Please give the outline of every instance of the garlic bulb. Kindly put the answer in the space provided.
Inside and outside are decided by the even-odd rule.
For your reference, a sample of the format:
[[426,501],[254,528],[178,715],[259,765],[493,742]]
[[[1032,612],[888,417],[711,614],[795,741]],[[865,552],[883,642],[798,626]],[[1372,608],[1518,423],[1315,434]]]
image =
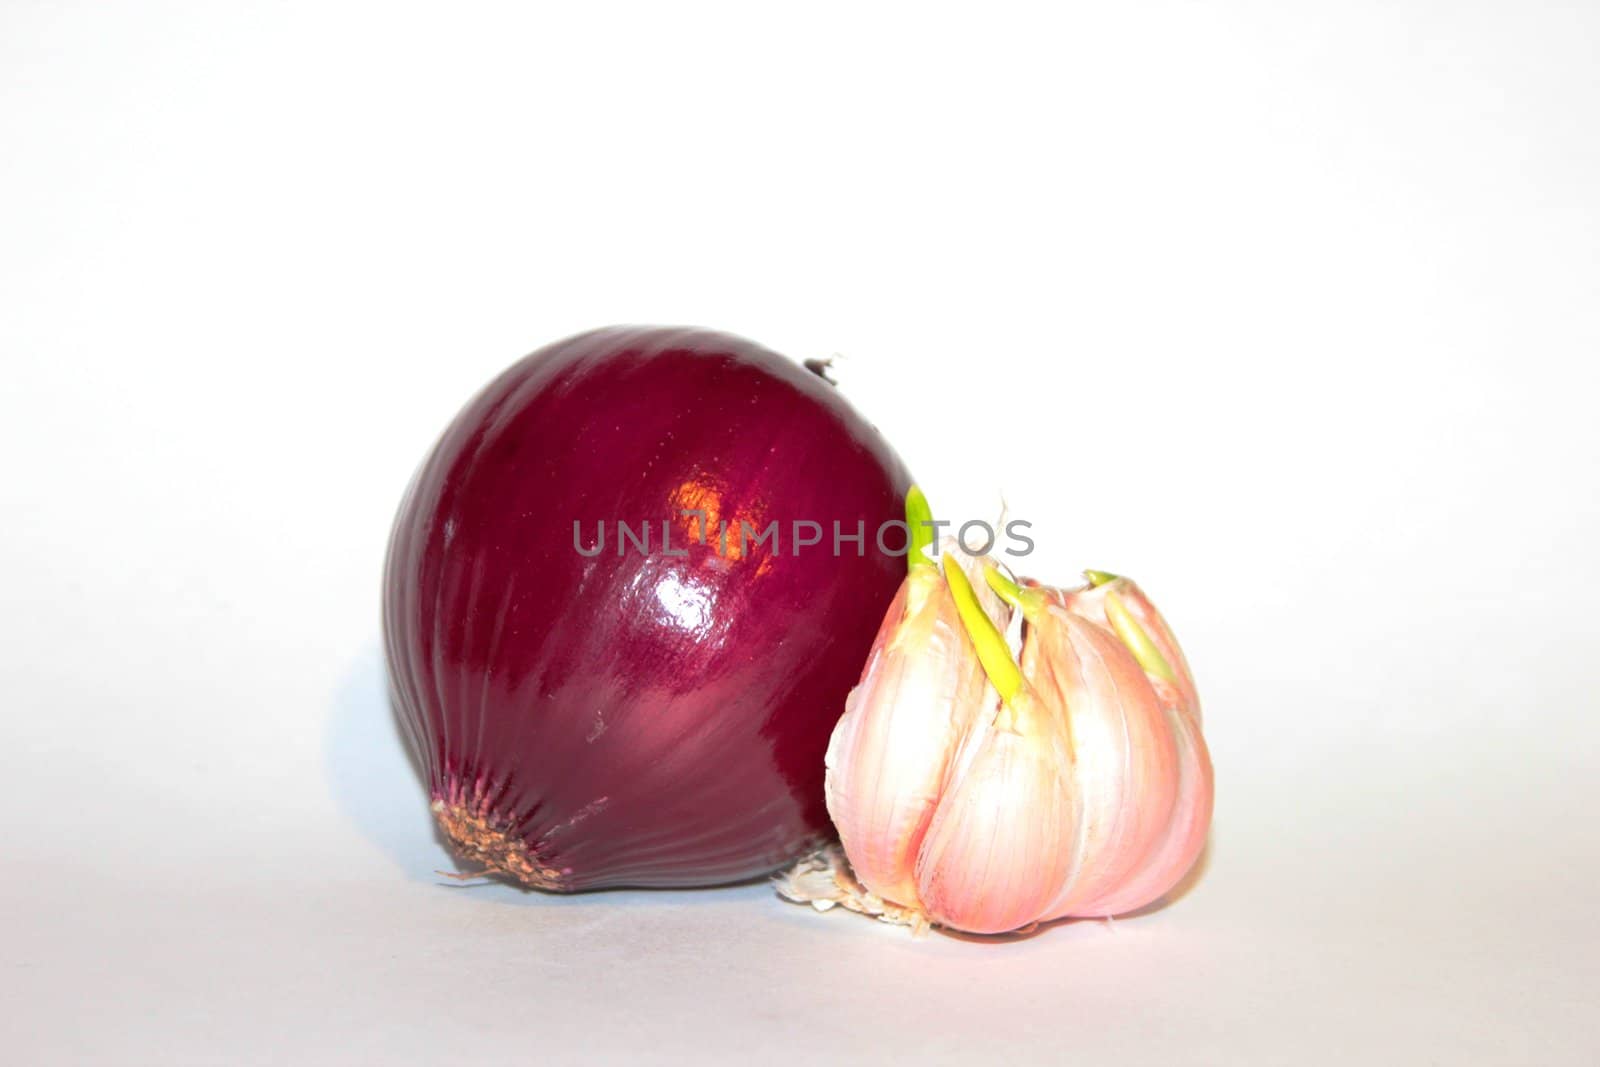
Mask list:
[[[1013,582],[988,563],[965,558],[951,545],[943,553],[942,577],[919,549],[831,741],[827,759],[827,803],[855,879],[836,879],[853,910],[977,933],[1004,933],[1056,918],[1124,915],[1159,899],[1185,875],[1204,846],[1211,816],[1213,783],[1192,676],[1168,625],[1134,582],[1101,572],[1087,572],[1091,585],[1074,591]],[[1009,605],[1025,619],[1019,662],[1005,641]]]

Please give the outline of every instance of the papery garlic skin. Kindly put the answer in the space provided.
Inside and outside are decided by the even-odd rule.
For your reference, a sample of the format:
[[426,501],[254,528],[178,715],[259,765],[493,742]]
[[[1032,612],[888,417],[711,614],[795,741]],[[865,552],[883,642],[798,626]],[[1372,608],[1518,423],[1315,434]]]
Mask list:
[[[845,711],[831,737],[826,756],[825,794],[828,810],[859,882],[874,894],[907,907],[921,908],[914,872],[915,859],[961,741],[981,718],[992,717],[1000,703],[969,643],[944,577],[929,560],[914,560],[880,628],[858,685],[848,695]],[[991,593],[980,598],[985,611],[1003,626],[1010,610]],[[941,546],[941,553],[954,553],[976,572],[977,564],[948,539]]]

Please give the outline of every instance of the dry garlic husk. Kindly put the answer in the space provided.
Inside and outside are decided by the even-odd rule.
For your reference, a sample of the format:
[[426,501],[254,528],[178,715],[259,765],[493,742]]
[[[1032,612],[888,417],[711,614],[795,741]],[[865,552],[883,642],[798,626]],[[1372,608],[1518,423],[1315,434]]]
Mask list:
[[[836,876],[831,893],[815,891],[833,858],[813,859],[804,879],[790,878],[784,895],[825,906],[837,903],[893,921],[980,933],[1004,933],[1058,918],[1124,915],[1156,901],[1182,879],[1203,849],[1212,810],[1212,778],[1192,676],[1168,625],[1134,582],[1100,572],[1088,572],[1089,586],[1071,591],[1009,580],[990,563],[964,557],[951,545],[937,570],[918,551],[827,752],[827,802],[854,877]],[[1006,643],[1007,605],[1024,615],[1020,659]],[[919,495],[908,502],[908,517],[926,509]]]

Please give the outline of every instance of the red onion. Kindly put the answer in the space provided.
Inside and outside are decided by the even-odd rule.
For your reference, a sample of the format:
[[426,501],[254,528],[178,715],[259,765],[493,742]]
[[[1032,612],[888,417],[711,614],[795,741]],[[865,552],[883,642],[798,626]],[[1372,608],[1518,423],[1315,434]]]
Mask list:
[[[386,565],[384,619],[390,681],[398,710],[424,769],[441,829],[464,860],[529,886],[551,890],[721,884],[769,871],[829,834],[822,787],[825,746],[904,570],[904,534],[884,525],[900,519],[909,476],[891,449],[824,379],[749,341],[700,329],[616,328],[584,334],[541,350],[510,368],[458,414],[416,476],[397,514]],[[755,540],[778,522],[776,543]]]

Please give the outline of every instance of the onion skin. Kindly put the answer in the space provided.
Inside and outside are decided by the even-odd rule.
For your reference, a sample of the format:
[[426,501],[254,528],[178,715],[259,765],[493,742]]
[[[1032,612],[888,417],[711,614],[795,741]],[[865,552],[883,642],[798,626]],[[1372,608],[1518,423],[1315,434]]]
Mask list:
[[[446,431],[406,492],[391,537],[385,575],[384,628],[392,698],[427,780],[440,828],[464,860],[532,887],[563,891],[619,886],[672,887],[721,884],[768,872],[830,834],[821,787],[827,741],[905,570],[904,559],[879,550],[875,535],[881,524],[899,519],[910,476],[887,444],[824,379],[749,341],[703,330],[613,327],[558,342],[520,361],[473,399]],[[651,553],[617,554],[616,521],[652,526]],[[779,521],[780,548],[737,542],[740,519],[758,532]],[[796,519],[823,524],[823,542],[796,552],[790,541]],[[849,535],[864,525],[865,542],[832,554],[832,522]],[[607,525],[604,550],[587,557],[575,548],[574,521],[584,549],[593,549],[599,522]],[[663,521],[670,527],[674,556],[659,551]],[[717,543],[723,521],[732,527],[726,552]]]

